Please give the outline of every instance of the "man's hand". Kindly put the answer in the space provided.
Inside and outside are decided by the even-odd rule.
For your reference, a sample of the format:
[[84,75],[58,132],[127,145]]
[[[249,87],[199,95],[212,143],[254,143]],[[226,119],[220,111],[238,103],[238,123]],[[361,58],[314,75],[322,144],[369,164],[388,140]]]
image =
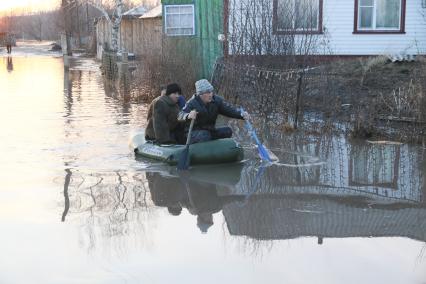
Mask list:
[[198,112],[194,110],[193,110],[188,114],[187,118],[192,120],[196,119],[197,114]]
[[241,115],[244,119],[245,120],[250,120],[251,117],[248,112],[244,111],[240,113],[242,114]]

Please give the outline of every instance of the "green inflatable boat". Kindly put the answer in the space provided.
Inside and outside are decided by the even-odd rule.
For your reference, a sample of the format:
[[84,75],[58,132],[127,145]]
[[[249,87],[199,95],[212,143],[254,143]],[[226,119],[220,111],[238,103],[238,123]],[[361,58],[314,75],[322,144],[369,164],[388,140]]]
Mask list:
[[[233,138],[226,138],[201,143],[191,144],[189,148],[190,161],[191,165],[210,164],[229,163],[241,161],[244,157],[243,149]],[[135,154],[139,156],[164,162],[170,165],[176,165],[180,156],[186,145],[161,145],[145,141],[141,137],[142,133],[138,134],[139,138],[133,138],[132,145]]]

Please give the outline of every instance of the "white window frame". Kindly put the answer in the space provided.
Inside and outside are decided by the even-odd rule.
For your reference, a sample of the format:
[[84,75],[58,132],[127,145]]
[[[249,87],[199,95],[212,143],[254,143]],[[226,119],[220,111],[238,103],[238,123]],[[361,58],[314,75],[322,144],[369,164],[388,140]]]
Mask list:
[[[320,18],[321,14],[320,10],[321,8],[321,4],[320,0],[315,0],[318,1],[317,24],[316,27],[312,28],[295,28],[296,21],[295,17],[293,17],[292,22],[292,27],[291,29],[279,28],[277,25],[276,30],[278,32],[282,32],[286,33],[289,32],[312,33],[310,32],[315,33],[320,32]],[[297,0],[291,0],[293,5],[292,11],[293,15],[296,15],[296,1],[299,1]],[[276,10],[277,8],[277,17],[279,17],[278,10],[279,0],[278,0]]]
[[[164,31],[167,36],[194,36],[196,27],[195,26],[195,5],[193,4],[183,4],[181,5],[164,5]],[[168,14],[172,14],[181,15],[180,13],[167,13],[167,9],[171,7],[171,8],[182,7],[191,7],[192,9],[192,26],[193,30],[192,34],[170,34],[168,33],[168,29],[172,29],[183,28],[181,27],[175,27],[171,28],[167,26],[167,18]]]
[[370,6],[361,6],[361,0],[358,0],[358,8],[357,6],[358,12],[358,28],[357,26],[358,31],[377,31],[375,30],[384,31],[399,31],[401,30],[402,6],[403,2],[404,1],[400,0],[399,15],[398,27],[396,28],[387,28],[383,27],[377,28],[376,25],[376,15],[377,9],[376,0],[373,0],[373,12],[372,27],[370,28],[362,28],[361,25],[361,7],[372,7]]

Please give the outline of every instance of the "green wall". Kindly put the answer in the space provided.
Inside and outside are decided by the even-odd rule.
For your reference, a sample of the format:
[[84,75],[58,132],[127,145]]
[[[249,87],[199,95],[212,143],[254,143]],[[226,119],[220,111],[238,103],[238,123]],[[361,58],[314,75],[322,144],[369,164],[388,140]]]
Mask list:
[[[190,51],[199,63],[199,69],[197,72],[200,78],[205,78],[210,79],[214,64],[217,58],[223,56],[222,42],[218,41],[218,35],[223,33],[223,0],[162,0],[162,5],[189,4],[194,4],[195,12],[195,36],[175,36],[177,37],[165,36],[168,43],[176,43],[176,48],[180,50],[184,54]],[[165,18],[163,15],[163,22]]]

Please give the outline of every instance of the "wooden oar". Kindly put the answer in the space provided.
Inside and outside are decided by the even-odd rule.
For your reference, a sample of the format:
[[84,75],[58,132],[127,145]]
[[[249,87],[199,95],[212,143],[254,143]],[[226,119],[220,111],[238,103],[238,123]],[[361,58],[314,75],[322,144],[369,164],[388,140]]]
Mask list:
[[189,130],[187,135],[187,139],[185,148],[180,155],[177,167],[178,170],[186,170],[189,168],[190,164],[190,160],[189,149],[191,137],[192,130],[195,122],[195,119],[192,119]]

